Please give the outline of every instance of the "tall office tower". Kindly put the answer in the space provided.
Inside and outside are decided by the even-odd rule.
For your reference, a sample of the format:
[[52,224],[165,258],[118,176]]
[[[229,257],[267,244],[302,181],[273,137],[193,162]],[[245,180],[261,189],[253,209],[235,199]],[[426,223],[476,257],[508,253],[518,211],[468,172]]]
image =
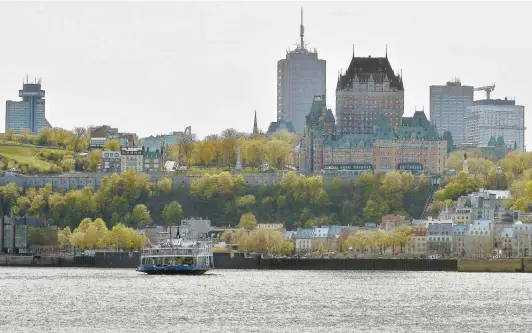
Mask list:
[[277,70],[277,120],[280,122],[291,123],[297,133],[303,133],[306,125],[305,118],[308,114],[311,108],[314,96],[318,95],[321,96],[326,94],[326,61],[318,58],[318,54],[316,49],[312,50],[307,49],[304,40],[303,11],[301,8],[300,42],[294,51],[287,51],[286,58],[278,61]]
[[480,147],[492,146],[496,143],[492,142],[497,140],[508,147],[525,151],[524,136],[525,129],[524,116],[524,106],[516,105],[514,100],[510,100],[506,99],[490,99],[474,101],[472,106],[468,107],[466,111],[467,137],[467,141],[475,144]]
[[5,130],[12,130],[17,133],[20,133],[22,129],[28,129],[33,133],[38,133],[41,128],[50,126],[45,116],[45,91],[41,89],[41,79],[30,84],[27,79],[23,85],[23,89],[19,91],[19,95],[22,99],[22,101],[6,101],[6,115]]
[[338,131],[344,134],[366,134],[373,133],[375,120],[381,115],[388,119],[392,125],[393,129],[400,124],[404,110],[404,89],[401,75],[395,74],[391,66],[386,53],[385,57],[355,57],[354,49],[352,59],[346,72],[339,75],[336,91],[336,118]]
[[473,104],[473,86],[463,86],[460,81],[456,80],[452,82],[447,82],[445,86],[439,85],[434,85],[430,86],[430,122],[435,125],[440,136],[446,131],[450,131],[454,144],[460,144],[466,141],[466,124],[464,120],[466,113],[466,108]]

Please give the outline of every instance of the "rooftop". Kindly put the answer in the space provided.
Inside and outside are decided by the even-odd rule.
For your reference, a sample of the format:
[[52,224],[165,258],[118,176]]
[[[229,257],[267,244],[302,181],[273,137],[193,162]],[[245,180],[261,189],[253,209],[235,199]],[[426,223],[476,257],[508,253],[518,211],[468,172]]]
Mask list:
[[494,99],[478,100],[473,102],[473,105],[515,105],[515,100],[510,100],[506,98],[504,99]]
[[366,82],[371,76],[376,83],[380,83],[387,78],[390,83],[390,87],[394,87],[400,90],[404,90],[402,79],[400,76],[395,74],[387,57],[354,57],[354,53],[349,66],[345,74],[340,74],[337,84],[337,91],[348,89],[352,86],[353,81],[356,77],[361,82]]

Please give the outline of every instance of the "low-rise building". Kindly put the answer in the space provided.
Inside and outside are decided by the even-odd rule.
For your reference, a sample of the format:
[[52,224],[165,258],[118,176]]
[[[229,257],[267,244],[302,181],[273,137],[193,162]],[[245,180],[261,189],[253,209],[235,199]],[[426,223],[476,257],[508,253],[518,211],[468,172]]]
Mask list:
[[312,244],[312,250],[315,251],[327,251],[331,250],[332,244],[328,237],[329,233],[329,227],[317,227],[313,229]]
[[129,147],[127,148],[121,148],[121,172],[124,172],[130,169],[132,169],[138,172],[143,172],[143,153],[142,148],[138,147]]
[[283,229],[284,227],[282,223],[258,223],[257,225],[257,229],[261,229],[278,230]]
[[425,226],[413,226],[413,233],[411,243],[404,249],[406,253],[414,255],[422,255],[426,254],[426,244],[427,240],[426,233],[427,230]]
[[300,253],[303,252],[311,252],[312,250],[312,241],[314,230],[312,229],[306,229],[298,228],[296,232],[295,239],[295,248],[296,252]]
[[465,251],[467,257],[485,257],[490,256],[493,249],[493,243],[492,231],[493,225],[492,220],[477,220],[469,225],[468,238],[465,245]]
[[404,216],[393,214],[389,214],[382,216],[380,228],[384,230],[389,231],[397,227],[402,226],[407,226],[411,224],[409,220]]
[[120,173],[121,169],[121,153],[118,151],[103,150],[102,155],[101,170],[104,172],[113,172]]
[[451,255],[452,251],[452,246],[453,224],[451,220],[429,220],[427,227],[427,252],[431,254],[447,255]]
[[453,231],[453,236],[452,240],[453,246],[452,245],[453,252],[454,256],[466,257],[466,243],[468,240],[468,225],[462,224],[455,224],[452,229]]

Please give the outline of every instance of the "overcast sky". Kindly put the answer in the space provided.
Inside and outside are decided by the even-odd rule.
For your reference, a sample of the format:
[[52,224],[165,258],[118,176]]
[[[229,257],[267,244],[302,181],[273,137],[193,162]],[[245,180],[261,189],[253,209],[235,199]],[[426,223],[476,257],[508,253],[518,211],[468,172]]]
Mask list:
[[[257,110],[259,127],[265,130],[276,117],[276,62],[285,56],[286,48],[293,48],[299,37],[300,6],[304,7],[305,38],[310,48],[317,48],[319,57],[327,61],[327,99],[332,111],[338,70],[348,68],[354,43],[356,56],[384,56],[386,43],[389,58],[394,70],[403,72],[405,89],[405,115],[411,115],[416,107],[429,113],[429,85],[442,84],[456,76],[465,84],[477,86],[497,84],[491,98],[512,97],[528,111],[532,104],[530,85],[532,74],[532,24],[529,15],[532,3],[433,2],[429,3],[344,2],[207,3],[0,3],[0,100],[17,100],[24,76],[43,77],[43,87],[46,91],[47,117],[52,125],[66,128],[102,124],[118,127],[120,131],[135,132],[142,136],[182,130],[188,125],[201,137],[230,127],[250,132],[253,125],[253,111]],[[532,136],[529,130],[526,135],[526,147],[532,150]],[[526,123],[531,127],[532,118],[527,116]],[[0,125],[3,131],[5,117],[1,117]],[[484,98],[484,94],[479,92],[476,99]]]

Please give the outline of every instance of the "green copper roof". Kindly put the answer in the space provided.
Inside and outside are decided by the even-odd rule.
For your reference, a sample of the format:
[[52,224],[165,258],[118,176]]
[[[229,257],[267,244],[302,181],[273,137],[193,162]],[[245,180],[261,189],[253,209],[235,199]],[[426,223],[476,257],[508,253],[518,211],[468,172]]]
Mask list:
[[395,139],[395,135],[392,127],[390,122],[383,116],[379,115],[377,118],[374,123],[375,125],[375,139],[382,140],[390,140]]
[[403,117],[401,126],[397,126],[396,131],[397,137],[400,139],[405,139],[426,140],[430,141],[439,140],[439,136],[434,126],[430,124],[423,111],[416,111],[412,117]]
[[371,148],[373,145],[373,135],[369,134],[351,134],[349,135],[345,135],[339,138],[335,139],[331,138],[327,138],[324,143],[327,146],[333,148]]

